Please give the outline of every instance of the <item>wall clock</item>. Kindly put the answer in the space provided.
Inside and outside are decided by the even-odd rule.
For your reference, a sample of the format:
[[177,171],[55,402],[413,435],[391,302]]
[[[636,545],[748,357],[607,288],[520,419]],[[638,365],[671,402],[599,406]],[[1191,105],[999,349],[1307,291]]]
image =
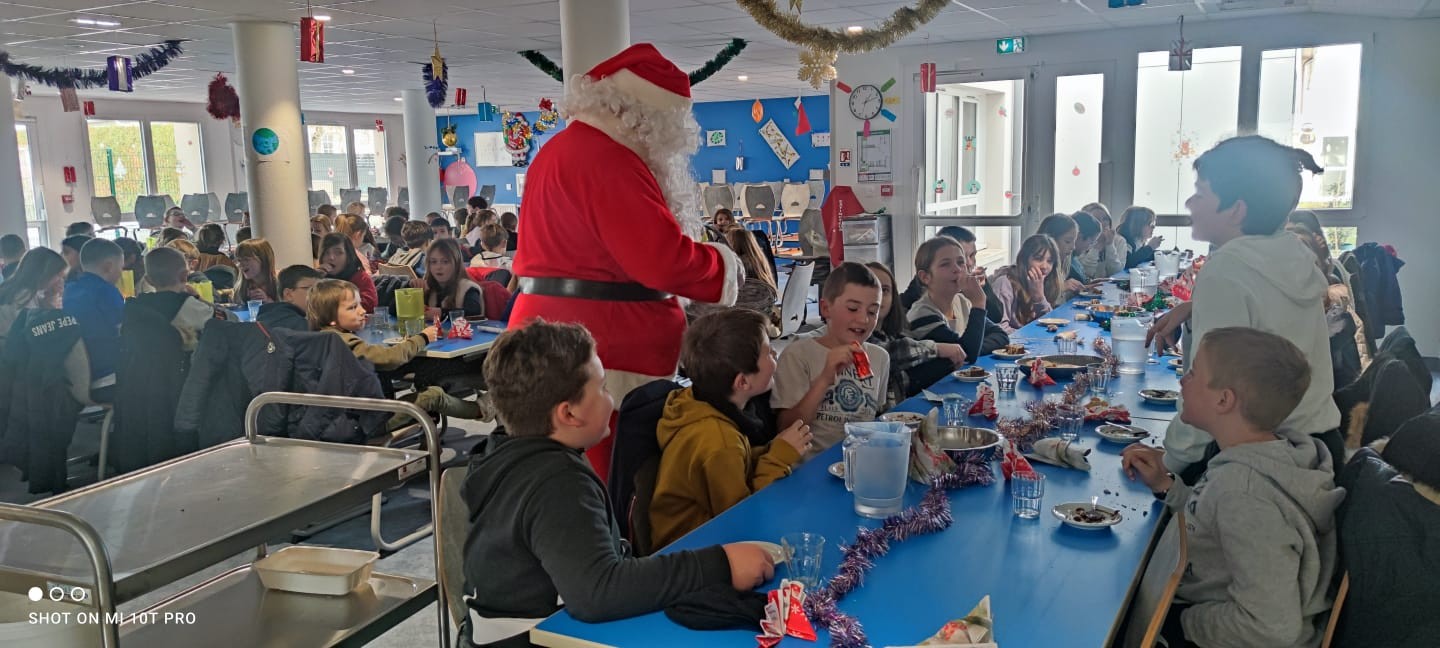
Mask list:
[[863,84],[852,87],[842,82],[836,81],[836,87],[850,95],[848,102],[849,111],[858,120],[863,121],[863,136],[869,136],[871,129],[871,121],[877,117],[882,116],[893,122],[897,116],[885,107],[887,100],[883,94],[895,85],[895,79],[891,78],[881,85]]

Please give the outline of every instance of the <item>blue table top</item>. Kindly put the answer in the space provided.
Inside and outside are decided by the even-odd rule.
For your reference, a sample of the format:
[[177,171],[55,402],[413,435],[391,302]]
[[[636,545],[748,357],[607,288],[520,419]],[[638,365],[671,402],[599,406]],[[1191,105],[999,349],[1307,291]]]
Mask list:
[[[840,601],[840,610],[859,618],[873,646],[913,645],[930,636],[946,622],[964,616],[983,596],[990,595],[998,643],[1011,646],[1105,646],[1124,613],[1132,586],[1138,579],[1162,506],[1141,483],[1127,480],[1120,469],[1120,445],[1106,442],[1093,433],[1093,425],[1082,432],[1081,443],[1092,449],[1090,473],[1037,464],[1047,483],[1039,520],[1021,520],[1013,517],[1010,496],[995,464],[996,485],[965,487],[950,494],[955,523],[946,531],[897,543],[867,574],[863,585]],[[666,552],[745,540],[777,541],[782,535],[796,531],[819,532],[827,537],[823,569],[828,579],[840,560],[839,543],[853,541],[857,526],[876,527],[879,522],[856,515],[842,481],[828,474],[826,466],[840,459],[840,448],[834,447],[666,548]],[[755,631],[696,632],[683,628],[657,613],[601,624],[581,623],[562,610],[532,630],[532,642],[549,646],[753,646]],[[1048,510],[1061,502],[1088,502],[1091,496],[1121,511],[1124,521],[1107,531],[1079,531],[1062,525]],[[1173,411],[1131,409],[1136,424],[1154,433],[1157,444]],[[1121,393],[1143,381],[1155,387],[1176,388],[1174,371],[1153,369],[1142,377],[1124,377],[1117,386]],[[1028,327],[1017,333],[1040,353],[1053,351],[1052,335]],[[1000,412],[1015,415],[1037,392],[1026,385],[1013,397],[1001,399]],[[956,387],[973,396],[975,385],[949,379],[936,386],[944,392]],[[907,489],[906,506],[917,505],[925,487],[912,482]],[[899,405],[898,410],[921,411],[929,405],[917,397]],[[1071,322],[1085,334],[1102,333],[1093,323]],[[1053,316],[1071,318],[1076,310],[1066,305]],[[829,643],[825,629],[816,627],[819,646]],[[765,589],[773,588],[785,573],[782,565]],[[988,368],[996,363],[987,357],[978,363]],[[1042,392],[1058,394],[1065,383]]]
[[[476,325],[471,339],[441,339],[427,345],[425,357],[448,358],[459,358],[474,354],[489,348],[498,337],[498,333],[478,329],[482,327],[504,330],[507,323],[493,320],[487,320]],[[250,322],[251,318],[247,309],[242,307],[229,309],[243,322]],[[380,340],[369,340],[373,343],[380,343]]]

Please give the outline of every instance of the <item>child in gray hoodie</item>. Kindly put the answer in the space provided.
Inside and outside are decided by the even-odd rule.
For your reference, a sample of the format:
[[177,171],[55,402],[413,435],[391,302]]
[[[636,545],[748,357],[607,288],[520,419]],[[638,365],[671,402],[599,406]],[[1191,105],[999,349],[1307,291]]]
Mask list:
[[1243,327],[1224,327],[1211,330],[1203,339],[1181,384],[1187,404],[1180,415],[1186,423],[1213,435],[1220,449],[1206,472],[1191,488],[1166,471],[1163,451],[1136,444],[1123,451],[1123,466],[1132,480],[1138,476],[1173,509],[1184,511],[1190,559],[1162,634],[1174,646],[1319,646],[1331,601],[1329,591],[1337,561],[1335,513],[1346,492],[1334,485],[1332,459],[1321,441],[1308,436],[1282,436],[1276,430],[1300,401],[1309,386],[1312,369],[1297,346],[1277,335]]

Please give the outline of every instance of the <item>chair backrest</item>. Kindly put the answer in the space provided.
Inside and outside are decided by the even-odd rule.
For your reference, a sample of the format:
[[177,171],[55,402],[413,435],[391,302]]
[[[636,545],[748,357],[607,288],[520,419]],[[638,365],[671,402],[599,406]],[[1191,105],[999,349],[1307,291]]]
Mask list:
[[712,218],[718,209],[733,209],[735,202],[734,192],[727,184],[705,186],[702,192],[702,201],[706,219]]
[[91,202],[92,219],[98,226],[117,226],[122,220],[122,213],[117,199],[111,195],[106,197],[92,197]]
[[208,222],[222,223],[226,222],[227,217],[219,200],[218,195],[212,192],[207,194]]
[[506,309],[512,295],[505,285],[489,280],[485,280],[478,283],[480,288],[485,310],[486,318],[499,320]]
[[207,194],[186,194],[182,196],[181,207],[185,213],[186,217],[193,223],[197,224],[208,222],[210,213],[209,198]]
[[496,185],[492,184],[485,185],[482,185],[479,191],[478,195],[486,199],[487,202],[493,209],[496,192]]
[[163,226],[164,215],[168,208],[171,201],[169,195],[150,195],[146,196],[138,196],[134,208],[134,215],[140,227],[145,228],[154,228]]
[[808,208],[803,212],[799,222],[797,234],[802,255],[807,257],[828,256],[828,244],[824,228],[823,214],[820,209]]
[[320,206],[326,204],[333,204],[327,191],[323,190],[310,190],[308,193],[309,213],[313,215],[317,213]]
[[453,207],[458,208],[465,206],[470,195],[470,186],[455,186],[452,191],[451,203]]
[[644,460],[633,477],[634,493],[631,499],[629,518],[632,548],[636,556],[648,556],[658,548],[653,546],[653,529],[649,514],[657,482],[660,457],[656,456]]
[[795,334],[805,322],[808,309],[808,293],[815,267],[814,260],[796,260],[785,286],[781,302],[781,335],[786,336]]
[[747,218],[753,221],[773,220],[777,201],[774,189],[767,184],[746,185],[742,190],[744,209]]
[[823,203],[825,198],[825,181],[821,180],[811,180],[806,183],[810,189],[810,203],[807,208],[815,209],[819,209]]
[[[631,510],[636,492],[635,478],[647,461],[654,459],[657,463],[661,452],[655,430],[662,415],[668,395],[680,386],[673,381],[661,379],[646,384],[630,392],[620,404],[607,486],[617,519],[633,523]],[[628,524],[624,530],[631,543],[637,543],[636,529]],[[644,540],[647,546],[649,537],[647,528]]]
[[357,202],[361,200],[361,190],[357,188],[340,189],[340,199],[343,204],[339,206],[343,210],[350,202]]
[[804,183],[785,183],[781,191],[781,203],[782,217],[789,219],[799,219],[809,207],[811,196],[810,187]]
[[1156,645],[1156,640],[1167,616],[1177,588],[1188,563],[1188,542],[1184,512],[1180,511],[1173,515],[1152,552],[1132,602],[1130,618],[1123,644],[1124,648],[1150,648]]
[[410,205],[408,187],[400,187],[397,199],[397,204],[402,207],[408,209]]
[[212,283],[214,289],[232,289],[236,286],[238,279],[238,272],[233,268],[223,265],[215,265],[203,271],[203,273]]
[[367,189],[367,203],[371,216],[378,216],[383,215],[384,211],[388,205],[388,189],[381,187],[372,187]]
[[442,588],[446,592],[449,611],[453,622],[459,623],[467,614],[467,607],[463,600],[464,588],[464,544],[470,528],[468,509],[462,497],[462,489],[468,470],[466,466],[457,466],[442,471],[440,482],[439,505],[441,517],[440,523],[435,532],[439,535],[441,552],[437,559]]
[[244,213],[249,211],[248,198],[248,192],[236,192],[227,194],[224,204],[225,216],[227,221],[231,223],[242,223],[244,218]]

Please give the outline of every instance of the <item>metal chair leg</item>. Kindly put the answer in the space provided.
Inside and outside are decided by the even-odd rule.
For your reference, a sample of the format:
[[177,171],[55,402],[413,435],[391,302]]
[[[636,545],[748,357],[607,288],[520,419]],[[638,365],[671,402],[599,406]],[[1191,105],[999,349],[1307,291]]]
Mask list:
[[112,427],[114,412],[113,406],[107,406],[100,430],[100,443],[97,472],[97,481],[104,481],[107,468],[109,449],[109,435]]

